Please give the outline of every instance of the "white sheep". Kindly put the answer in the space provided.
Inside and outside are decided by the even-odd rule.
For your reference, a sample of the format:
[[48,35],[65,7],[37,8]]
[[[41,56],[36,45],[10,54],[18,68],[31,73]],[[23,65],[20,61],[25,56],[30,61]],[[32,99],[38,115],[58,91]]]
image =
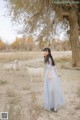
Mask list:
[[27,67],[26,70],[27,68],[27,72],[29,76],[31,81],[32,81],[32,76],[43,76],[43,68],[35,68]]
[[18,62],[20,61],[16,60],[15,59],[13,66],[13,70],[19,70],[19,66]]
[[15,71],[19,69],[18,60],[16,60],[12,63],[11,63],[4,65],[4,69],[7,70],[15,70]]

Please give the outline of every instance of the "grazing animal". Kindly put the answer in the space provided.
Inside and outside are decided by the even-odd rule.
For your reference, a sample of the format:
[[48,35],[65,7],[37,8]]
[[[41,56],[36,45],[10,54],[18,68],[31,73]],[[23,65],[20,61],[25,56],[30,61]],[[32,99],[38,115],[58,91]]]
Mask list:
[[18,60],[16,60],[12,63],[9,63],[5,65],[4,64],[4,69],[7,70],[14,70],[15,71],[19,69]]
[[18,62],[20,61],[16,60],[15,59],[13,66],[13,70],[19,70],[19,67]]
[[43,74],[43,68],[35,68],[27,67],[27,72],[29,76],[31,81],[32,81],[32,76],[42,76]]

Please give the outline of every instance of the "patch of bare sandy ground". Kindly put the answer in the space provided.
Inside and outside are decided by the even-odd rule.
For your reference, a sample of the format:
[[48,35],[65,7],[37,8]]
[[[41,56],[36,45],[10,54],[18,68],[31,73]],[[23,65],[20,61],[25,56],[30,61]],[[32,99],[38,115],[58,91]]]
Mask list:
[[6,52],[0,53],[0,112],[8,112],[9,116],[9,120],[80,120],[80,72],[79,68],[75,68],[75,69],[71,67],[71,52],[69,51],[67,52],[52,52],[52,54],[54,58],[55,59],[57,72],[60,77],[63,91],[64,91],[64,95],[65,103],[58,111],[57,113],[51,112],[46,111],[44,108],[44,87],[43,89],[44,83],[44,78],[43,80],[44,72],[44,66],[43,53],[41,52],[12,52],[4,53]]

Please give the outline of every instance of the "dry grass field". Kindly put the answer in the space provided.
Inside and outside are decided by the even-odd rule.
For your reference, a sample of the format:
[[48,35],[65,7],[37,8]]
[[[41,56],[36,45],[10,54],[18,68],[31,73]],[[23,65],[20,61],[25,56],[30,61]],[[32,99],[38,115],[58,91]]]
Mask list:
[[44,102],[44,95],[43,91],[44,79],[43,80],[44,70],[43,53],[41,52],[7,52],[0,53],[0,112],[5,112],[5,111],[9,113],[9,120],[80,120],[80,70],[78,69],[73,69],[71,66],[71,53],[70,51],[68,52],[52,52],[52,54],[55,60],[56,64],[57,71],[61,79],[62,86],[64,93],[65,104],[64,105],[57,113],[45,111],[43,106]]

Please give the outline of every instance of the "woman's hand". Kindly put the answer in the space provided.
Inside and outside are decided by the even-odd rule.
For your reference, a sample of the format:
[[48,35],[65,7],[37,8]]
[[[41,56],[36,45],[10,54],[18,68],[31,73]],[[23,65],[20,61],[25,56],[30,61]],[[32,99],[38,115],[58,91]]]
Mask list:
[[52,79],[51,70],[50,68],[48,71],[48,79],[51,80]]
[[52,75],[48,75],[48,79],[51,80],[52,79],[51,76]]

